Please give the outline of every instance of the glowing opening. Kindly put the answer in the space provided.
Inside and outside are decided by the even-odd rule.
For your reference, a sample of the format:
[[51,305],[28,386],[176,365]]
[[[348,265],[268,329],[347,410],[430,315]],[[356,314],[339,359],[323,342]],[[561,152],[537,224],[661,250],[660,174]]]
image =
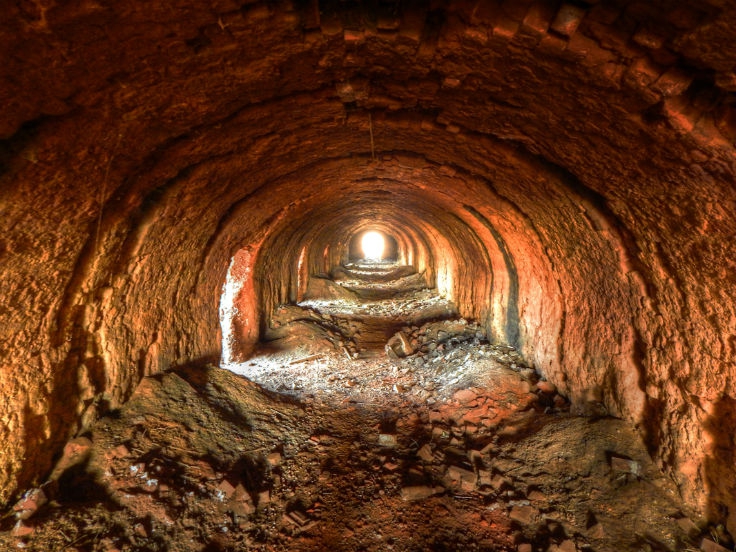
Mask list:
[[361,240],[361,245],[365,260],[379,261],[382,260],[385,247],[385,241],[383,236],[379,232],[373,231],[369,231],[364,234]]

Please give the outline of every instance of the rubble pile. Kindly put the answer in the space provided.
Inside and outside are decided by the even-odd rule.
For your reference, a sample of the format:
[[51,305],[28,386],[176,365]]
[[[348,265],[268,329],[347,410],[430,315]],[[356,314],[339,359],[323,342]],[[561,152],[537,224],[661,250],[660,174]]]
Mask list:
[[634,431],[619,419],[573,417],[563,405],[548,409],[558,396],[552,386],[533,384],[519,372],[506,368],[485,385],[459,389],[431,404],[416,404],[410,395],[395,392],[380,403],[365,403],[351,397],[328,402],[326,395],[312,394],[299,401],[271,393],[228,371],[212,367],[204,369],[184,369],[145,379],[128,405],[100,421],[87,436],[70,443],[51,481],[25,495],[5,523],[0,543],[9,549],[98,551],[283,550],[359,550],[596,551],[647,550],[676,552],[705,542],[703,550],[719,550],[709,528],[695,522],[678,504],[673,485],[656,470]]

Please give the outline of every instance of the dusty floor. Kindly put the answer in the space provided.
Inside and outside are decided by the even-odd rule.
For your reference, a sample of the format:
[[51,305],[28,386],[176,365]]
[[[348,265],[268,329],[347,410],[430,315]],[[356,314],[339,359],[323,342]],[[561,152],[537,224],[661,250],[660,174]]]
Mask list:
[[[675,487],[655,469],[636,433],[625,422],[605,416],[583,418],[570,415],[565,399],[524,364],[512,348],[487,344],[477,326],[451,317],[453,307],[422,291],[413,290],[390,309],[382,298],[353,311],[345,300],[287,307],[277,325],[290,330],[242,365],[182,368],[144,379],[130,402],[100,421],[87,434],[70,443],[48,483],[27,493],[2,519],[0,549],[45,551],[391,551],[650,551],[727,550],[734,545],[721,529],[696,524],[679,502]],[[362,346],[383,319],[395,331],[408,300],[418,318],[408,321],[384,352]]]

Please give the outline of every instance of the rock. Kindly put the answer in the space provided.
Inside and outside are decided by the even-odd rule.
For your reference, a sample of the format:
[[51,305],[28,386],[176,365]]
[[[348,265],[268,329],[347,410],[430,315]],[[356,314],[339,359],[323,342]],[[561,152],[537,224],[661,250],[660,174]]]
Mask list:
[[445,477],[449,480],[450,486],[458,487],[467,492],[473,491],[476,487],[477,477],[475,473],[471,471],[455,466],[450,466]]
[[34,527],[24,524],[20,519],[13,528],[11,534],[16,537],[24,537],[29,535],[34,532]]
[[476,399],[477,398],[477,394],[474,390],[470,389],[461,389],[453,394],[453,399],[457,400],[462,404],[467,404]]
[[124,444],[120,444],[112,450],[110,454],[112,458],[124,458],[129,456],[130,452],[128,448]]
[[705,537],[700,544],[700,550],[703,552],[730,552],[728,549],[713,541]]
[[396,435],[390,434],[379,434],[378,438],[378,442],[379,446],[390,447],[395,447],[398,443]]
[[300,527],[303,527],[308,524],[310,520],[308,516],[300,511],[294,510],[284,515],[284,520]]
[[510,519],[524,525],[529,525],[536,522],[540,512],[535,508],[531,506],[513,506],[509,515]]
[[232,497],[235,492],[235,488],[231,483],[226,480],[222,480],[219,484],[217,488],[218,490],[224,498],[229,499]]
[[542,380],[540,380],[536,385],[537,388],[541,393],[549,395],[554,395],[557,391],[556,386],[550,382]]
[[438,494],[442,494],[445,490],[441,487],[417,486],[402,487],[401,494],[403,500],[408,501],[422,500]]
[[419,458],[428,463],[432,462],[434,460],[434,456],[432,452],[431,445],[425,444],[418,450],[416,454]]
[[268,464],[272,467],[276,467],[280,465],[282,460],[282,455],[278,452],[272,452],[267,456],[267,460]]
[[55,466],[49,478],[52,481],[57,480],[67,469],[80,463],[86,459],[92,446],[92,442],[87,437],[79,437],[69,441],[65,446],[61,457]]
[[415,349],[408,337],[403,332],[399,331],[393,336],[389,340],[386,345],[386,351],[390,356],[391,351],[398,358],[404,358],[414,353]]
[[20,500],[15,505],[13,509],[17,518],[23,520],[30,518],[39,508],[48,502],[48,498],[41,488],[36,488],[26,492]]
[[543,493],[537,490],[532,490],[534,491],[529,492],[527,496],[527,497],[530,501],[539,502],[545,501],[547,500],[547,496]]
[[261,507],[270,503],[271,501],[271,494],[269,490],[263,490],[265,491],[261,491],[258,495],[258,507]]
[[689,518],[684,517],[677,520],[677,524],[684,533],[690,537],[694,537],[700,533],[700,531],[696,524]]
[[531,544],[527,543],[521,543],[523,544],[519,544],[517,548],[517,552],[532,552],[533,549]]
[[243,485],[239,483],[235,489],[230,505],[230,508],[233,513],[239,516],[247,516],[253,514],[256,510],[256,509],[249,494],[246,490]]
[[612,456],[610,462],[611,468],[614,472],[629,473],[638,477],[641,473],[641,469],[639,463],[633,460],[614,456]]

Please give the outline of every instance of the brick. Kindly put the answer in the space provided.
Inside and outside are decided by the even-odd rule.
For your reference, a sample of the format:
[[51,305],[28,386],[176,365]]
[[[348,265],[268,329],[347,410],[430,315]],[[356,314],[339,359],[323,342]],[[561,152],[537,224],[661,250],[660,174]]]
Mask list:
[[550,9],[550,3],[546,2],[536,2],[531,5],[522,23],[522,27],[525,31],[529,31],[536,34],[542,34],[546,33],[554,14]]
[[676,131],[682,134],[688,134],[692,131],[699,117],[699,113],[683,96],[679,96],[669,99],[665,99],[663,106],[663,112],[667,117],[670,124]]
[[363,31],[355,30],[351,30],[345,29],[343,32],[343,37],[346,43],[353,44],[357,44],[361,42],[365,39],[365,34]]
[[479,27],[467,27],[464,32],[464,37],[472,41],[483,45],[488,42],[488,32],[485,28]]
[[647,49],[658,49],[663,46],[664,40],[661,36],[645,27],[640,27],[631,38],[633,42]]
[[583,8],[566,3],[564,3],[560,8],[550,26],[550,29],[564,36],[569,37],[573,35],[579,26],[586,12]]
[[570,55],[576,59],[583,59],[601,47],[593,40],[579,33],[577,33],[571,37],[566,50]]
[[729,92],[736,92],[736,72],[722,73],[718,72],[715,77],[715,81],[717,86]]
[[678,68],[671,68],[661,75],[652,86],[653,89],[659,92],[665,97],[676,96],[684,93],[693,81],[692,76]]
[[635,60],[625,75],[625,81],[630,85],[636,88],[643,88],[647,87],[656,81],[664,71],[653,63],[646,57]]
[[509,18],[504,17],[500,17],[493,27],[493,37],[497,37],[504,40],[511,40],[518,32],[519,28],[519,24],[515,21]]
[[537,49],[541,52],[553,55],[559,54],[565,51],[568,45],[568,41],[552,34],[547,34],[542,37],[537,46]]
[[461,84],[461,80],[457,78],[453,77],[447,77],[443,80],[442,84],[442,88],[450,89],[454,89],[458,88]]
[[342,23],[339,17],[335,14],[326,14],[321,17],[320,22],[320,26],[323,34],[330,36],[340,34],[343,30]]
[[419,10],[408,10],[403,15],[399,31],[400,35],[418,43],[421,39],[427,15]]

